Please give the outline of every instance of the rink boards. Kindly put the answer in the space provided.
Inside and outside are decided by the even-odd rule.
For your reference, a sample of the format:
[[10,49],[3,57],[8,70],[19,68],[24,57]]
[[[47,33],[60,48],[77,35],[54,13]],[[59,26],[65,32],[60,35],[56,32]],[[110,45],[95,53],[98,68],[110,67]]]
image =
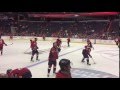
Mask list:
[[[99,44],[104,44],[111,45],[115,45],[115,41],[113,40],[108,40],[94,39],[90,39],[92,43]],[[35,36],[13,36],[13,39],[16,40],[29,40],[35,38]],[[84,39],[71,38],[71,42],[76,43],[86,43],[86,39],[82,38]],[[56,37],[46,37],[46,41],[53,41],[53,42],[58,38]],[[6,40],[9,40],[10,36],[3,36],[2,38]],[[62,41],[65,42],[67,41],[67,38],[61,38]],[[38,40],[43,41],[43,38],[42,37],[38,37],[37,36]]]

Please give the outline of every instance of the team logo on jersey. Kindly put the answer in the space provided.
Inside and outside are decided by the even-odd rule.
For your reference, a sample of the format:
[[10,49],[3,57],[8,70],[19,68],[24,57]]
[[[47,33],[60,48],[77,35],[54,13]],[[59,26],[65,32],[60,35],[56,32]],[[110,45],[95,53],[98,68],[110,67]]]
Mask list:
[[111,73],[108,73],[100,71],[87,69],[79,68],[73,68],[72,70],[71,68],[71,73],[73,78],[120,78],[118,76],[110,74]]

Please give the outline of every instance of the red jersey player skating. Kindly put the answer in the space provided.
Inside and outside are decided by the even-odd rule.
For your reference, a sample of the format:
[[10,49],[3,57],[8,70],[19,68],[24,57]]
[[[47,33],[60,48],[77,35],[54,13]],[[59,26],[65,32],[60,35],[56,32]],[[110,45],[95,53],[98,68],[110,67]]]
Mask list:
[[33,61],[33,58],[36,53],[36,60],[40,60],[38,58],[39,54],[38,50],[36,49],[38,49],[37,42],[37,38],[33,39],[35,40],[30,40],[31,44],[31,48],[32,52],[31,61]]
[[70,47],[69,42],[70,44],[70,38],[68,38],[67,41],[68,47]]
[[115,42],[119,49],[120,47],[120,37],[119,37],[115,39]]
[[32,50],[36,45],[37,47],[37,38],[34,38],[34,40],[30,40],[31,46],[30,45],[31,49]]
[[2,40],[0,35],[0,46],[1,56],[3,53],[3,46],[6,45],[6,46],[8,45],[4,42],[3,38]]
[[88,39],[87,42],[87,47],[91,53],[91,48],[95,49],[94,48],[92,45],[91,41]]
[[55,75],[56,69],[57,60],[56,62],[57,58],[58,60],[58,50],[56,42],[52,44],[54,45],[53,46],[50,51],[48,61],[48,72],[47,77],[49,77],[52,65],[53,65],[53,72]]
[[60,38],[58,37],[57,41],[56,39],[57,46],[59,53],[61,50],[61,46],[62,42]]

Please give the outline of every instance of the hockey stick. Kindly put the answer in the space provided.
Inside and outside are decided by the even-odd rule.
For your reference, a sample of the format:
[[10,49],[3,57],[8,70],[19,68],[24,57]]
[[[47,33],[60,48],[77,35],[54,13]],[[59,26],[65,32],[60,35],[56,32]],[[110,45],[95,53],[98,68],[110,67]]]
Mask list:
[[24,53],[25,53],[31,48],[27,48],[29,49],[26,49]]
[[7,46],[14,44],[12,42],[11,44],[7,44]]
[[93,58],[92,59],[94,63],[95,65],[96,63]]
[[38,50],[38,51],[43,52],[45,52],[50,51],[50,47],[49,49]]

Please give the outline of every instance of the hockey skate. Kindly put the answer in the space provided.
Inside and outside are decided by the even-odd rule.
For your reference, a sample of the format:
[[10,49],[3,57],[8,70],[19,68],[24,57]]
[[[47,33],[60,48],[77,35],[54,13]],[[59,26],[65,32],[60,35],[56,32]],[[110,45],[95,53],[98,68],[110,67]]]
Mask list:
[[83,58],[81,62],[84,63],[85,62]]
[[92,65],[89,63],[87,63],[87,65]]
[[57,72],[53,72],[53,75],[57,74],[55,73]]
[[36,61],[40,61],[37,57],[36,60]]
[[31,62],[34,62],[33,59],[34,58],[31,58]]
[[86,61],[81,61],[83,63]]
[[34,62],[32,59],[31,62]]
[[49,77],[50,76],[48,72],[47,77]]

